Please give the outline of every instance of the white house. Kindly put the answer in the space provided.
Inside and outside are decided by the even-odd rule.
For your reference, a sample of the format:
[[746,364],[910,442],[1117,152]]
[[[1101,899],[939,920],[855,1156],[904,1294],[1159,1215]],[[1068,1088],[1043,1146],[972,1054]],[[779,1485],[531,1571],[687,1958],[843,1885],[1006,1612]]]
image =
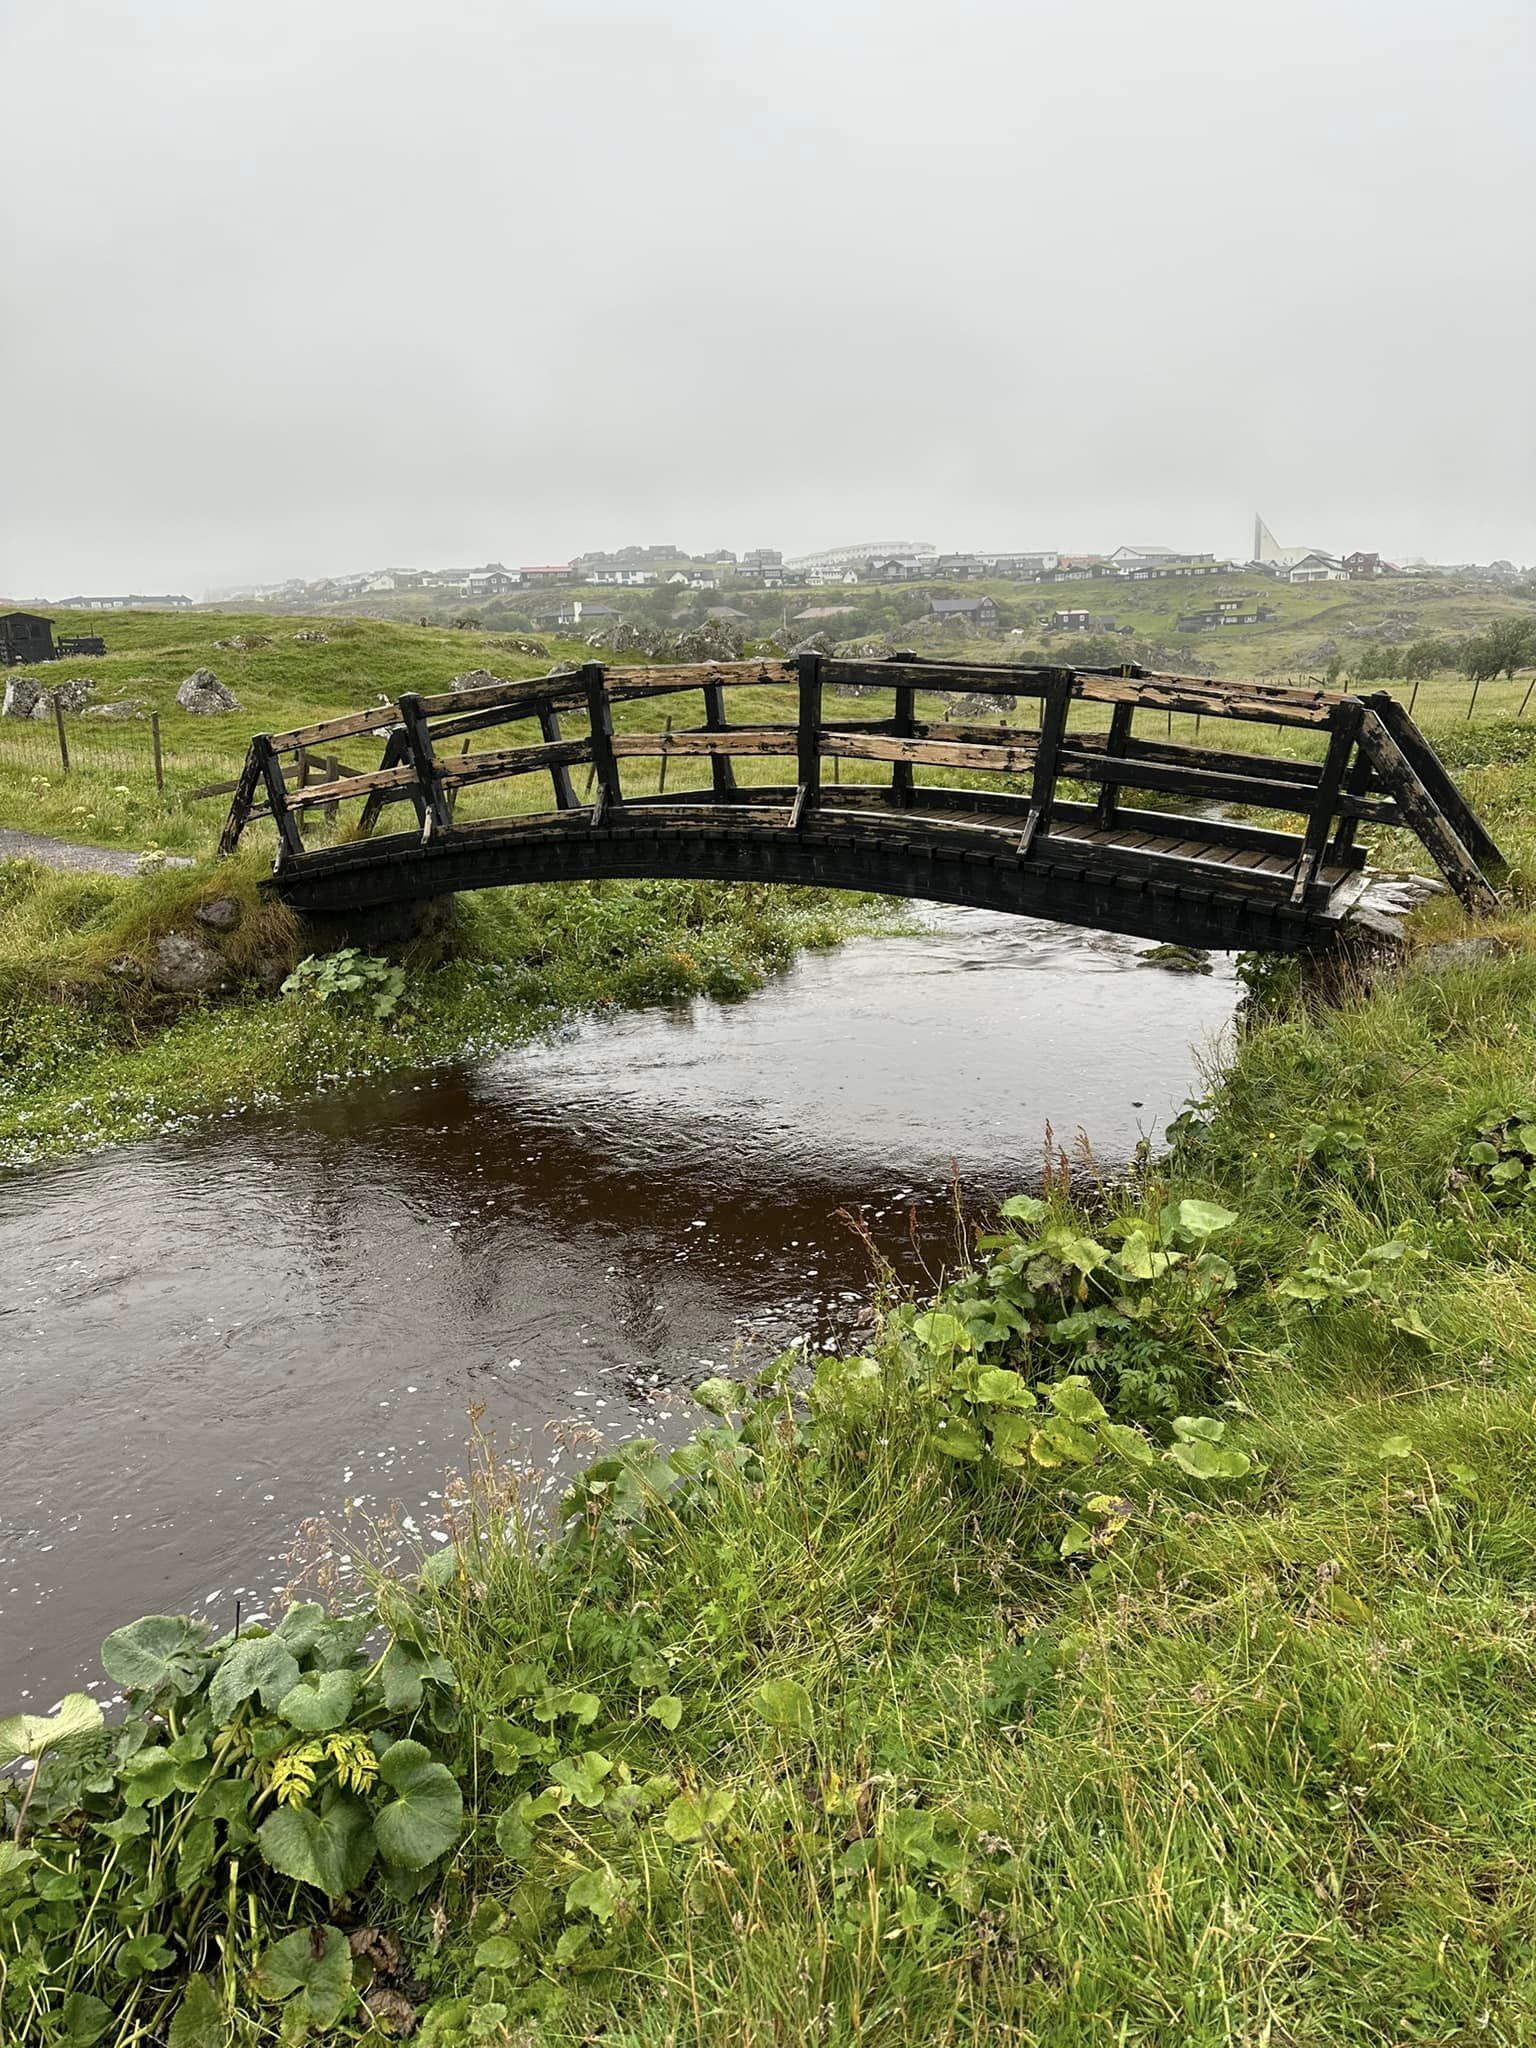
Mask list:
[[1315,550],[1277,572],[1279,579],[1295,584],[1301,584],[1335,580],[1348,580],[1349,573],[1338,559]]

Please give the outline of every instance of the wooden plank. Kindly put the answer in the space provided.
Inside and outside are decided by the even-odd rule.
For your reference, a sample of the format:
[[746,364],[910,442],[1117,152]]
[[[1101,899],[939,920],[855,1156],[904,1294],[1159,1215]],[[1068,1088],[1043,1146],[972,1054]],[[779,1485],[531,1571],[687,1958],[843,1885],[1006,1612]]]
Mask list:
[[1346,700],[1337,707],[1322,775],[1307,818],[1302,847],[1296,866],[1292,903],[1300,907],[1316,880],[1333,827],[1344,782],[1357,744],[1365,709],[1358,701]]
[[591,825],[600,825],[608,808],[622,804],[623,793],[614,745],[610,700],[606,690],[604,669],[600,663],[584,663],[579,672],[586,695],[590,727],[589,745],[598,785],[597,799],[591,810]]
[[387,704],[269,736],[275,752],[284,753],[321,745],[359,734],[382,731],[400,722],[397,705]]
[[607,669],[607,686],[610,696],[616,699],[702,688],[707,685],[787,686],[797,683],[798,671],[794,660],[744,660],[739,662],[663,665],[655,664]]
[[543,678],[504,680],[459,691],[449,691],[423,696],[419,700],[423,712],[429,719],[462,711],[466,713],[498,706],[526,705],[533,709],[543,699],[570,691],[576,682],[577,671],[568,669]]
[[1473,860],[1498,881],[1506,878],[1510,864],[1461,793],[1439,757],[1415,723],[1407,708],[1386,692],[1373,693],[1367,701]]
[[1063,775],[1099,780],[1111,773],[1116,783],[1207,800],[1243,802],[1262,808],[1306,813],[1315,793],[1311,787],[1274,778],[1238,777],[1198,768],[1141,761],[1132,756],[1113,757],[1089,754],[1074,744],[1062,748],[1060,767]]
[[1497,911],[1498,896],[1419,779],[1375,710],[1368,710],[1362,727],[1361,742],[1370,752],[1378,777],[1392,793],[1399,808],[1465,906],[1475,912]]
[[439,772],[422,699],[413,693],[404,693],[399,700],[400,720],[404,731],[408,753],[425,808],[422,821],[423,837],[440,837],[447,833],[452,823],[451,810],[439,778]]
[[821,783],[822,721],[822,656],[815,652],[796,656],[798,687],[798,729],[797,742],[798,776],[797,793],[791,819],[791,829],[799,830],[807,815],[819,802]]
[[[1137,676],[1072,669],[1073,694],[1079,701],[1112,705],[1124,702],[1165,710],[1260,724],[1325,729],[1337,698],[1324,693],[1299,691],[1280,695],[1253,691],[1241,684],[1221,684],[1192,678]],[[956,685],[982,694],[1046,695],[1056,670],[957,665],[944,668],[916,663],[857,663],[830,658],[827,665],[827,682],[906,682],[930,691]]]
[[794,726],[765,726],[757,727],[734,727],[717,732],[706,729],[692,729],[668,734],[651,732],[616,732],[611,736],[615,757],[652,757],[669,754],[713,757],[762,755],[766,757],[792,756],[798,753],[798,728]]
[[455,788],[485,781],[503,779],[530,772],[562,771],[571,765],[588,762],[593,758],[591,743],[586,737],[575,737],[555,742],[532,742],[515,747],[480,751],[459,756],[442,763],[437,772],[444,787]]
[[913,763],[920,765],[1005,773],[1022,773],[1034,766],[1038,751],[1033,735],[1026,746],[978,745],[829,729],[823,731],[821,751],[827,757]]
[[416,783],[416,772],[413,766],[406,765],[320,782],[313,782],[287,794],[287,807],[294,811],[313,809],[382,791],[397,790],[402,792]]
[[434,744],[501,725],[540,720],[546,710],[560,712],[585,710],[585,692],[579,686],[544,692],[536,697],[508,704],[493,705],[452,717],[433,720],[432,733]]

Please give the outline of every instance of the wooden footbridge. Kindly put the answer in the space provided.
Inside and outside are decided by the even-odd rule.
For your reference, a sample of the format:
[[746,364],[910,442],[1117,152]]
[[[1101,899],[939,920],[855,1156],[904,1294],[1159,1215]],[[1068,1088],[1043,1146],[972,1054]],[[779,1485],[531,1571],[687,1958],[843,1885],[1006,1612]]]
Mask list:
[[[1418,836],[1449,886],[1471,910],[1492,909],[1506,864],[1409,715],[1389,696],[1105,669],[986,666],[914,659],[846,660],[809,654],[794,659],[670,667],[583,666],[540,678],[417,696],[252,742],[220,844],[227,855],[257,819],[276,826],[273,890],[304,915],[344,918],[465,890],[564,879],[657,876],[806,883],[993,908],[1194,946],[1323,953],[1380,930],[1360,827],[1400,827]],[[383,741],[379,768],[309,779],[326,750],[371,736]],[[658,730],[657,706],[702,703],[698,722]],[[518,782],[521,792],[496,816],[479,815],[488,785]],[[1213,730],[1248,727],[1250,751],[1207,744]],[[303,825],[323,811],[334,823],[323,844],[306,845]],[[407,830],[378,831],[386,809],[409,810]],[[753,718],[731,721],[750,693]],[[763,723],[763,705],[789,715]]]

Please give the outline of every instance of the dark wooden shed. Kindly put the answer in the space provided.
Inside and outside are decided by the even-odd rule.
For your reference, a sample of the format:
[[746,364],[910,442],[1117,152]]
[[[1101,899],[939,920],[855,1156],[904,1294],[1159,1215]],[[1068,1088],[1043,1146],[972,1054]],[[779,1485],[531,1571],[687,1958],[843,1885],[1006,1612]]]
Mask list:
[[0,666],[11,666],[49,661],[55,658],[51,618],[19,611],[0,614]]

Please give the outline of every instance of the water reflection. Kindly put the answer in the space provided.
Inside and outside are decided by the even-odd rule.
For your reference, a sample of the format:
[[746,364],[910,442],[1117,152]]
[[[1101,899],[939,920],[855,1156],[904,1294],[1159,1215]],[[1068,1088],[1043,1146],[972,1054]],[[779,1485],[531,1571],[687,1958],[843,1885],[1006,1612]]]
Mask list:
[[283,1553],[304,1517],[403,1508],[431,1542],[444,1469],[459,1462],[471,1402],[510,1452],[562,1471],[574,1458],[546,1433],[552,1419],[576,1417],[611,1435],[683,1428],[690,1380],[742,1353],[766,1355],[795,1335],[830,1344],[863,1314],[865,1255],[837,1212],[861,1206],[884,1252],[915,1277],[907,1214],[931,1262],[945,1257],[950,1160],[980,1200],[1032,1179],[1048,1121],[1061,1139],[1086,1128],[1102,1160],[1121,1159],[1176,1108],[1234,1000],[1231,973],[1179,978],[1138,967],[1136,942],[948,909],[919,934],[811,957],[750,1002],[587,1022],[517,1054],[12,1179],[0,1187],[0,1379],[6,1402],[7,1487],[0,1508],[0,1702],[46,1699],[88,1674],[104,1631],[138,1612],[199,1606],[225,1621],[237,1596],[258,1608],[286,1575]]

